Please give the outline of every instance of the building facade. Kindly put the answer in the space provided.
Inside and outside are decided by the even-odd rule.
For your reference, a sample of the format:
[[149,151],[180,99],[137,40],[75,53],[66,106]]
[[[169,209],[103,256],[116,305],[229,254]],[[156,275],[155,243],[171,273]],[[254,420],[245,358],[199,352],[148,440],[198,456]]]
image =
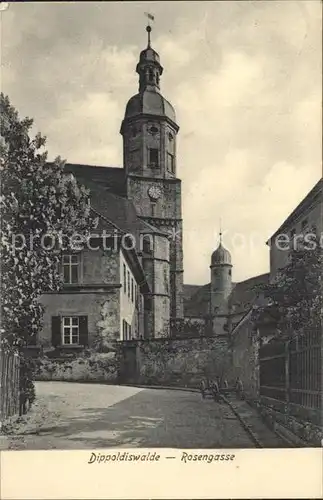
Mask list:
[[313,188],[293,211],[270,238],[267,243],[270,248],[270,273],[271,281],[275,277],[279,269],[287,266],[289,255],[289,250],[291,245],[297,245],[307,233],[315,234],[323,248],[323,181],[321,178]]
[[[160,93],[160,81],[163,71],[158,54],[151,48],[150,27],[148,27],[148,47],[141,52],[136,69],[139,77],[139,91],[127,103],[120,131],[123,139],[123,168],[77,164],[66,164],[66,172],[73,175],[79,183],[90,189],[91,209],[100,222],[95,232],[96,250],[87,247],[77,252],[72,252],[63,255],[61,266],[64,285],[61,291],[44,295],[41,300],[45,308],[43,328],[34,342],[45,347],[72,349],[81,349],[85,346],[108,345],[112,341],[146,338],[170,337],[170,322],[183,317],[183,260],[182,237],[181,182],[177,177],[176,150],[176,137],[179,129],[173,107]],[[111,246],[107,248],[106,242],[111,240]]]

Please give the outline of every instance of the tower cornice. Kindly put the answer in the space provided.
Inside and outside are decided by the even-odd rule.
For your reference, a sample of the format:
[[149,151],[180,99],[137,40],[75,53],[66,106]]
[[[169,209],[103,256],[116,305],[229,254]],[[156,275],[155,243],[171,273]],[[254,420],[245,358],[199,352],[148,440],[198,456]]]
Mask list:
[[140,114],[129,117],[125,117],[122,122],[121,125],[120,132],[122,136],[123,134],[126,126],[137,121],[138,121],[138,119],[146,121],[151,120],[164,121],[170,125],[171,125],[173,129],[177,132],[178,132],[180,128],[179,125],[169,118],[168,116],[164,115],[145,113],[140,113]]

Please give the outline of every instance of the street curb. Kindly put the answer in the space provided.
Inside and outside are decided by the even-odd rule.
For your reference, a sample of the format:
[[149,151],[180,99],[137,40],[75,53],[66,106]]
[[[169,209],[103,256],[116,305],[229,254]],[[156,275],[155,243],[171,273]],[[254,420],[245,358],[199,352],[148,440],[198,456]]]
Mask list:
[[285,441],[290,445],[293,447],[309,447],[310,445],[300,438],[287,428],[283,425],[277,422],[275,422],[274,427],[274,432]]
[[125,387],[133,387],[146,389],[169,390],[178,391],[191,392],[200,393],[200,390],[198,389],[184,387],[164,386],[156,386],[140,384],[120,384],[120,386]]
[[252,430],[248,423],[243,419],[236,408],[224,395],[221,396],[223,400],[230,408],[241,424],[242,426],[252,439],[256,445],[257,448],[263,448],[263,445]]

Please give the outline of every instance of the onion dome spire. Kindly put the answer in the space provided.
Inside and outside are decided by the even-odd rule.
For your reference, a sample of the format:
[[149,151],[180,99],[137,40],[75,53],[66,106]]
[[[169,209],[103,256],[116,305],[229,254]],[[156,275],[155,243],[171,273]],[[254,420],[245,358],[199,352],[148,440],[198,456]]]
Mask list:
[[137,65],[136,70],[139,76],[139,93],[146,91],[144,90],[157,91],[158,92],[160,88],[160,76],[162,75],[163,69],[160,63],[159,55],[151,46],[151,34],[152,28],[148,23],[146,30],[148,35],[148,39],[147,48],[143,50],[140,54],[139,61]]
[[231,265],[231,255],[229,251],[222,245],[222,231],[220,227],[219,238],[219,244],[216,250],[212,253],[211,260],[211,267],[221,265]]

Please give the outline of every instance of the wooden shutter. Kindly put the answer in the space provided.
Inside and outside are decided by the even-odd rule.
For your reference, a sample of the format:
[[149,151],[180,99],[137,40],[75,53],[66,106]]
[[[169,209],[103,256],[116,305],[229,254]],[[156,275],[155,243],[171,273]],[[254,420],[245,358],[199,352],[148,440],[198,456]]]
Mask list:
[[86,316],[80,316],[79,319],[79,341],[80,345],[88,346],[88,317]]
[[59,316],[53,316],[52,319],[52,345],[55,347],[61,345],[61,317]]

